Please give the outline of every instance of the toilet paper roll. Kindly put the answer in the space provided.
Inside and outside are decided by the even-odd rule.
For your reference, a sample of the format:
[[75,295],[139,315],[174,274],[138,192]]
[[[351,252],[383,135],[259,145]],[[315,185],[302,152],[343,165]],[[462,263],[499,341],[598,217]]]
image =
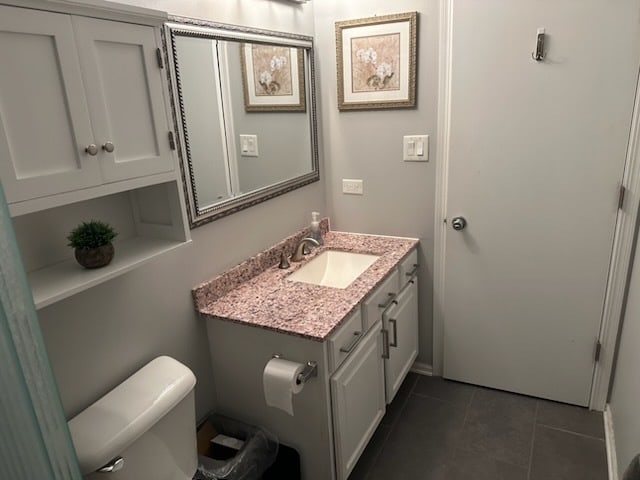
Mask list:
[[305,384],[297,384],[296,379],[305,366],[302,364],[278,358],[272,358],[266,365],[263,374],[263,385],[265,398],[267,405],[281,409],[293,417],[293,395],[299,393],[303,388]]

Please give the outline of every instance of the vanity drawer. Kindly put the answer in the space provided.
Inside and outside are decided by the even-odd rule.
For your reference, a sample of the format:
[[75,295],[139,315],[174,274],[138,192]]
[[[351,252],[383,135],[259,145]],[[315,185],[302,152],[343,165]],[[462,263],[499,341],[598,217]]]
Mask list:
[[328,341],[329,359],[329,369],[331,373],[348,357],[363,336],[363,329],[361,309],[358,307],[357,309],[331,337]]
[[399,265],[399,288],[402,289],[407,282],[417,273],[418,262],[418,258],[417,249],[414,249]]
[[390,276],[375,290],[363,304],[363,325],[366,332],[376,321],[380,319],[383,312],[399,292],[399,277],[398,270],[394,269]]

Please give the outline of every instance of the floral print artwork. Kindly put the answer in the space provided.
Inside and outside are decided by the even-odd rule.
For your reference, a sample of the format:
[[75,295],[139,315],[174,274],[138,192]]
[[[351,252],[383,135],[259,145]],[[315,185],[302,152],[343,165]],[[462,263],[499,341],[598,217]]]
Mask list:
[[255,90],[255,96],[288,96],[292,95],[293,89],[291,67],[291,48],[287,47],[256,45],[252,45],[252,52],[253,70]]
[[352,89],[353,93],[386,90],[399,90],[400,86],[399,70],[400,56],[400,34],[394,32],[393,34],[359,37],[351,38]]
[[339,21],[335,22],[336,44],[336,62],[338,105],[339,111],[396,108],[411,108],[416,106],[416,61],[418,12],[409,12]]

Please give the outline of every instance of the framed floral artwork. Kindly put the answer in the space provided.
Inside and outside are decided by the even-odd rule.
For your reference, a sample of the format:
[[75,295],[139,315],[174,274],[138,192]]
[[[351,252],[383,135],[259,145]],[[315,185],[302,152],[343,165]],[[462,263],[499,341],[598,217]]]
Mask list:
[[404,13],[336,22],[337,73],[338,91],[338,109],[343,110],[398,108],[415,107],[416,72],[417,12]]
[[304,59],[302,49],[285,46],[244,43],[241,47],[241,58],[245,111],[250,112],[297,111],[306,112],[305,92]]

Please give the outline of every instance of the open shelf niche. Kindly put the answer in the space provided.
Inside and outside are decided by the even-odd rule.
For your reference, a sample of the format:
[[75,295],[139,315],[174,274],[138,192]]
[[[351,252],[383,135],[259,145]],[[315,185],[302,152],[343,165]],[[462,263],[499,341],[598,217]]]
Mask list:
[[[180,186],[176,180],[114,194],[14,217],[13,221],[18,243],[33,295],[35,306],[39,309],[130,271],[157,256],[188,243],[190,239],[189,231],[181,202]],[[96,269],[85,269],[75,261],[73,249],[67,246],[67,235],[79,223],[90,220],[99,220],[111,224],[119,234],[114,241],[115,257],[108,266]]]

